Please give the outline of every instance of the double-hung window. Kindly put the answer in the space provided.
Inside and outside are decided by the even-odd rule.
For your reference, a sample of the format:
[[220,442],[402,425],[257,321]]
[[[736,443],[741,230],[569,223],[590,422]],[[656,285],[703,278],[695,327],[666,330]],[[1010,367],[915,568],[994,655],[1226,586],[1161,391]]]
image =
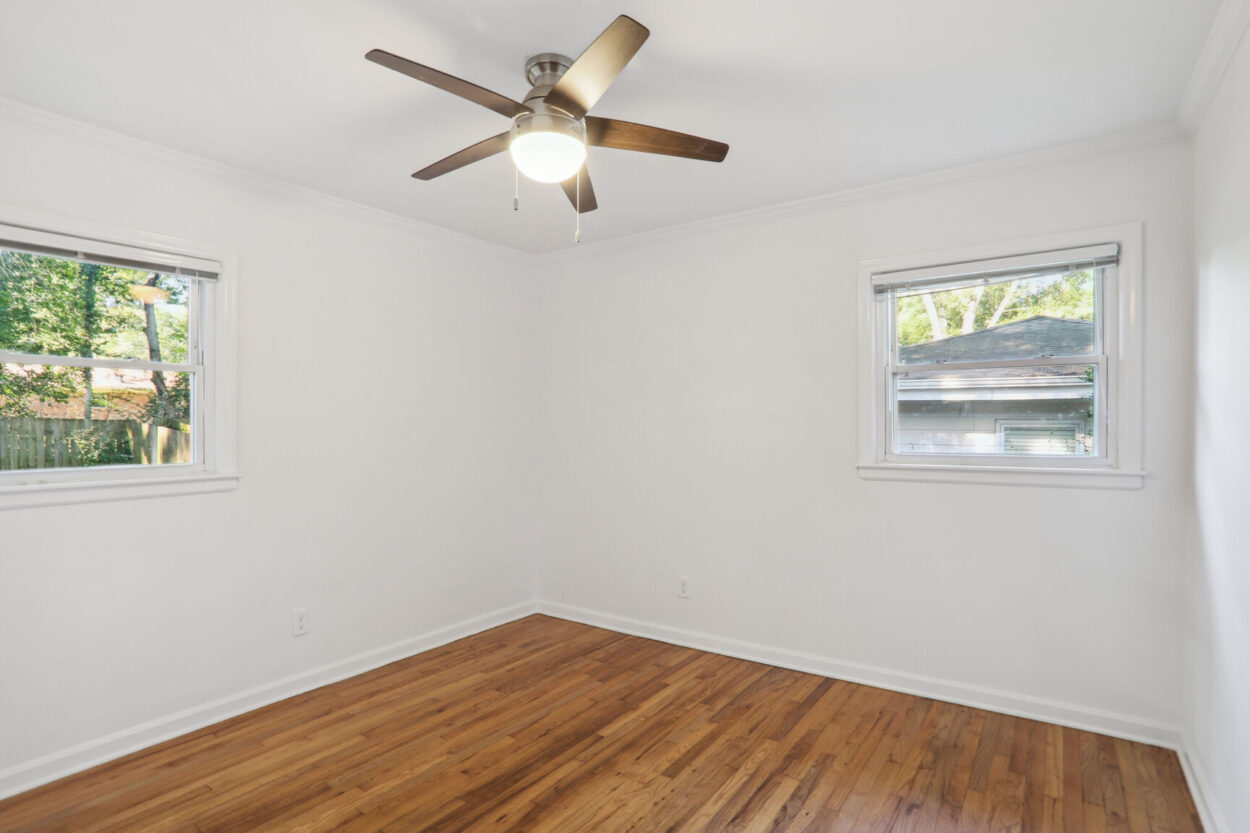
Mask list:
[[[997,482],[1057,483],[1055,474],[1079,474],[1090,485],[1140,485],[1136,459],[1126,472],[1121,446],[1127,419],[1123,412],[1124,370],[1139,359],[1122,352],[1133,344],[1121,327],[1126,301],[1136,303],[1136,277],[1124,280],[1124,260],[1136,271],[1136,251],[1125,253],[1133,235],[1121,234],[1079,245],[1033,250],[1024,242],[998,256],[963,260],[872,262],[864,268],[865,322],[862,412],[867,423],[861,430],[861,472],[867,477],[921,475],[920,479],[991,479]],[[1132,387],[1138,383],[1139,371],[1130,373]]]
[[72,236],[14,224],[0,226],[0,505],[25,505],[216,490],[226,481],[220,383],[218,372],[222,263],[216,260],[92,238]]

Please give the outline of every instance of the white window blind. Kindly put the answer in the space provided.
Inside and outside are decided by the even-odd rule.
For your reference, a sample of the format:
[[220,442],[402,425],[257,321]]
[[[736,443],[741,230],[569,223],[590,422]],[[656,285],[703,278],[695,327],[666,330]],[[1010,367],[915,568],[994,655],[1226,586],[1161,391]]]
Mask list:
[[67,236],[11,225],[0,225],[0,248],[29,254],[47,256],[86,263],[92,263],[182,276],[205,280],[214,280],[221,274],[220,262],[160,251],[113,244],[106,241]]
[[1068,249],[910,269],[874,273],[871,278],[873,289],[879,293],[889,291],[903,294],[908,290],[931,292],[940,290],[945,285],[968,286],[970,279],[980,279],[986,283],[997,282],[1013,277],[1045,272],[1074,271],[1116,264],[1119,259],[1119,244],[1108,243]]

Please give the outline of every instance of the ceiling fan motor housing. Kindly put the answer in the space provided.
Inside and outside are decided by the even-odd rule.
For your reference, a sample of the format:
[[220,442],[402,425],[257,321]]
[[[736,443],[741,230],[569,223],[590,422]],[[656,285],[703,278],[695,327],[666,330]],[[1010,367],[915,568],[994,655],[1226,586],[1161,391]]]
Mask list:
[[528,58],[525,65],[525,78],[532,88],[525,98],[527,104],[532,98],[545,96],[571,66],[573,62],[569,57],[558,53],[541,53]]

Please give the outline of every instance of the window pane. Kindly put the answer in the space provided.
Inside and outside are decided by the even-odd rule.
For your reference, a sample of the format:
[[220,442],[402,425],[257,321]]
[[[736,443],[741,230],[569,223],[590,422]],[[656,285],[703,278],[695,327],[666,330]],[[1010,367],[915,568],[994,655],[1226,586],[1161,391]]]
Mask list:
[[1087,456],[1094,454],[1095,397],[1097,364],[900,372],[895,374],[896,396],[895,453],[989,454]]
[[1003,451],[1007,453],[1058,454],[1076,454],[1080,440],[1078,424],[1070,423],[1057,423],[1049,425],[1003,425],[1001,431]]
[[190,374],[147,371],[29,365],[0,364],[0,471],[24,469],[49,469],[111,465],[143,465],[188,463],[193,461],[190,421]]
[[1094,354],[1095,269],[1073,272],[1019,276],[990,283],[976,278],[957,286],[896,293],[894,297],[898,358],[899,364],[916,364]]
[[190,279],[180,277],[0,249],[0,349],[43,355],[140,359],[179,363],[187,362],[187,331]]

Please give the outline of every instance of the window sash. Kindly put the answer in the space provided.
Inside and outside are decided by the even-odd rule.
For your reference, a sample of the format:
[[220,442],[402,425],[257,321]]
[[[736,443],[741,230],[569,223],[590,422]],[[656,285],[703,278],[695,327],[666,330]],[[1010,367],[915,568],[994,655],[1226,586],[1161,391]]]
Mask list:
[[76,479],[71,472],[88,472],[106,470],[115,472],[157,469],[207,470],[208,438],[208,402],[205,365],[187,365],[149,362],[24,354],[0,350],[0,364],[16,364],[49,367],[87,367],[104,369],[157,371],[186,374],[190,393],[189,416],[191,461],[183,463],[162,463],[158,465],[135,465],[131,464],[84,467],[66,467],[28,468],[0,471],[0,488],[9,480],[37,475],[41,478],[47,475]]
[[195,373],[203,370],[203,364],[170,363],[136,359],[119,359],[21,353],[0,349],[0,364],[36,365],[93,368],[142,370],[172,372]]
[[[904,363],[899,360],[899,343],[897,325],[897,304],[893,286],[887,287],[885,292],[877,293],[876,300],[878,311],[878,333],[888,340],[884,351],[888,367],[903,367],[913,370],[951,368],[1002,367],[1053,364],[1072,364],[1072,359],[1090,361],[1105,357],[1104,334],[1104,297],[1108,280],[1114,280],[1115,263],[1093,267],[1094,319],[1094,338],[1092,350],[1088,353],[1057,355],[1042,355],[1020,359],[954,361],[935,363]],[[952,283],[949,289],[976,286],[978,282],[970,278]]]
[[[884,366],[881,382],[884,401],[883,453],[886,461],[897,460],[936,459],[985,463],[986,460],[1011,460],[1027,466],[1029,459],[1052,461],[1059,459],[1079,464],[1083,462],[1107,463],[1109,459],[1109,373],[1110,357],[1103,355],[1095,357],[1084,356],[1071,360],[1048,360],[1040,362],[1025,361],[1011,366],[1052,366],[1058,364],[1087,364],[1096,366],[1094,385],[1094,413],[1092,419],[1093,450],[1089,455],[1025,455],[1006,452],[959,453],[899,451],[897,445],[899,410],[899,375],[916,371],[917,365]],[[974,369],[991,365],[967,363],[956,366],[960,369]],[[950,370],[956,364],[950,363],[930,367],[927,369]]]
[[1103,357],[1093,353],[1083,353],[1068,355],[1048,355],[1018,359],[958,361],[918,364],[891,363],[891,369],[898,373],[921,372],[942,370],[985,369],[1083,364],[1093,364]]
[[[202,329],[205,313],[204,306],[209,297],[204,285],[218,275],[191,274],[196,270],[142,261],[124,261],[120,258],[68,256],[47,248],[0,239],[0,248],[80,262],[116,266],[190,278],[187,289],[187,363],[155,362],[144,359],[127,359],[49,354],[34,354],[0,349],[0,363],[29,364],[186,372],[203,372],[205,361]],[[207,263],[213,262],[178,256],[170,256],[180,260]],[[33,231],[29,234],[53,237],[63,236]],[[6,228],[13,229],[0,224],[0,235]],[[119,250],[126,247],[114,246]]]

